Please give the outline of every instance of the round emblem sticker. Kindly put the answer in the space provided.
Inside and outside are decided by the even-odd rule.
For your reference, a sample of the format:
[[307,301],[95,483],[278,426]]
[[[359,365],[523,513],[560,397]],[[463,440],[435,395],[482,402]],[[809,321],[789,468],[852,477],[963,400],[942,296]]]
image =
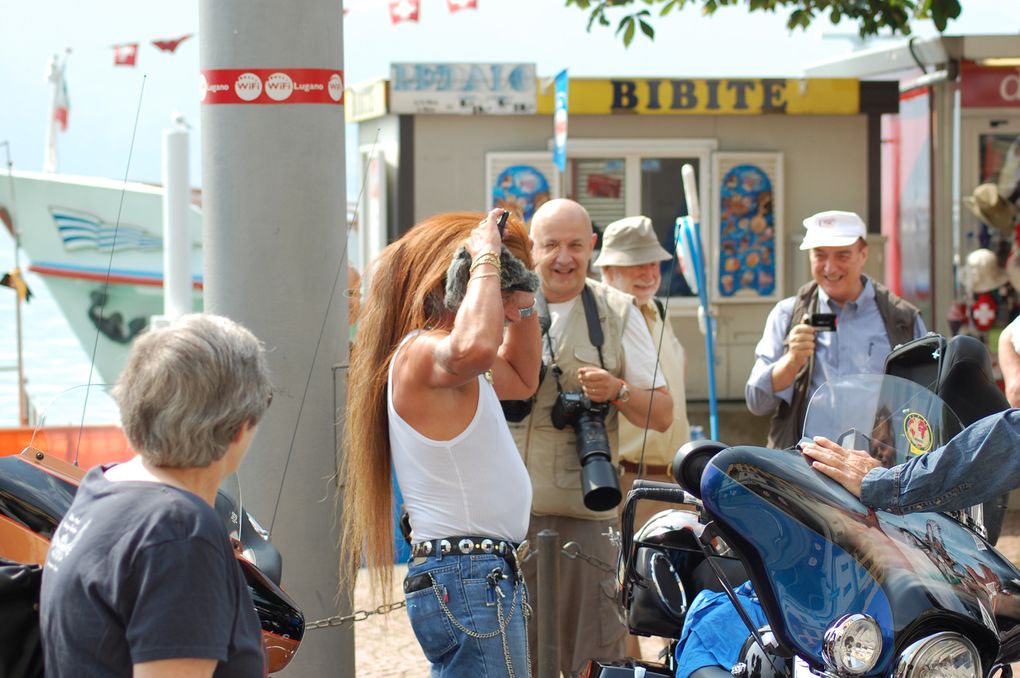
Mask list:
[[919,455],[927,452],[931,450],[933,442],[933,436],[928,422],[923,415],[915,412],[907,415],[904,420],[904,432],[907,440],[910,446],[910,453],[914,455]]
[[262,94],[263,88],[262,80],[255,74],[250,72],[246,72],[239,75],[235,81],[234,86],[235,93],[242,101],[249,102],[255,100]]
[[292,79],[288,74],[281,72],[275,72],[266,79],[265,86],[266,92],[271,99],[275,101],[285,101],[290,97],[294,90],[294,83]]
[[328,93],[333,101],[338,102],[342,99],[344,91],[344,85],[342,77],[339,73],[334,73],[330,76],[327,87]]

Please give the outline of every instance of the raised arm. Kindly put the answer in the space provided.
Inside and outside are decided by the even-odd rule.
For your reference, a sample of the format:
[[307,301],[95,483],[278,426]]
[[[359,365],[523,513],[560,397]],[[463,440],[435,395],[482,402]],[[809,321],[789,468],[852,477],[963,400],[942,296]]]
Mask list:
[[785,373],[785,367],[779,363],[793,360],[788,358],[785,344],[787,327],[791,324],[791,316],[795,299],[790,298],[779,302],[768,315],[762,337],[755,349],[755,361],[745,387],[745,401],[750,412],[757,415],[771,415],[782,401],[789,402],[792,396],[792,385],[796,370],[791,377]]
[[397,359],[398,381],[419,385],[426,388],[454,388],[465,384],[493,367],[503,336],[503,307],[500,292],[499,270],[497,264],[502,243],[495,222],[501,210],[493,210],[471,233],[464,245],[472,260],[474,268],[471,273],[464,298],[456,313],[452,327],[434,330],[410,344]]
[[532,397],[539,385],[539,374],[542,359],[540,329],[538,315],[534,310],[535,296],[531,292],[513,292],[511,302],[516,308],[506,311],[512,315],[516,313],[519,319],[521,309],[530,309],[530,315],[517,321],[510,320],[504,331],[503,341],[497,353],[497,358],[493,367],[493,385],[499,398],[503,400],[522,400]]

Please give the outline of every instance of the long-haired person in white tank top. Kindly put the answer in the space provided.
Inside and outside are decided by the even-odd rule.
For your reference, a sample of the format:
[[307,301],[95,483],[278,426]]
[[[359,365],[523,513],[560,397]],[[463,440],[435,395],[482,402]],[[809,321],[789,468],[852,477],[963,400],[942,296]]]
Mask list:
[[412,557],[404,587],[409,619],[434,676],[529,676],[526,618],[530,612],[516,557],[516,546],[526,537],[531,505],[531,483],[498,401],[529,399],[538,387],[541,354],[539,324],[533,308],[539,279],[531,270],[531,242],[521,221],[509,218],[502,239],[497,225],[502,209],[488,213],[445,213],[424,220],[386,248],[371,268],[371,286],[362,308],[357,344],[351,358],[344,443],[342,528],[345,540],[340,572],[342,581],[351,587],[363,560],[367,564],[375,589],[385,603],[391,586],[394,562],[391,475],[395,471],[411,524]]

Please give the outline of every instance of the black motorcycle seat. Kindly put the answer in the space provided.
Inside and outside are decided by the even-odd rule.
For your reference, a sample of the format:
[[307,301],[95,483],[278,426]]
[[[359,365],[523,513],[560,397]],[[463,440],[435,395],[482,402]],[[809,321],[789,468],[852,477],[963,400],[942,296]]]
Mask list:
[[[694,590],[698,591],[706,589],[717,592],[723,592],[723,585],[715,574],[711,564],[706,559],[693,568],[692,579],[694,586]],[[736,587],[749,579],[746,569],[741,561],[733,558],[716,558],[714,562],[722,571],[731,587]]]

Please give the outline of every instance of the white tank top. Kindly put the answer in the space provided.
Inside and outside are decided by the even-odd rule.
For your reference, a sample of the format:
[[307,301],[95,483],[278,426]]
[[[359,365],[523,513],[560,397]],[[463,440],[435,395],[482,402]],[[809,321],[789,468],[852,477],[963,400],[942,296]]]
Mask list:
[[393,364],[399,351],[416,332],[403,339],[390,364],[387,391],[388,425],[392,461],[412,528],[412,543],[461,535],[494,537],[520,543],[526,536],[530,517],[532,490],[529,475],[512,437],[493,387],[481,374],[478,378],[479,396],[474,416],[463,432],[448,440],[433,440],[419,433],[398,415],[393,404]]

